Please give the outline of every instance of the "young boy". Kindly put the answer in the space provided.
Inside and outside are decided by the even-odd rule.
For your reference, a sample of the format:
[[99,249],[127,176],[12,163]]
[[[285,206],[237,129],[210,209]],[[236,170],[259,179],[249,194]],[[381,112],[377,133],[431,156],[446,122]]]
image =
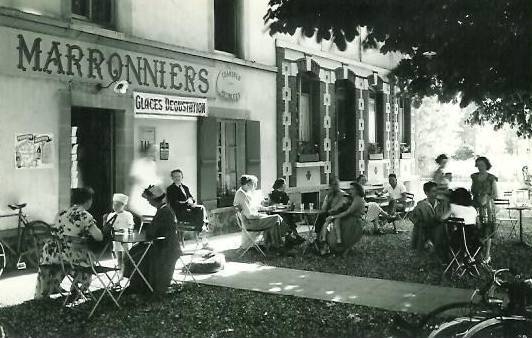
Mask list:
[[[134,227],[134,221],[133,216],[130,212],[125,210],[125,206],[127,205],[128,201],[128,196],[120,193],[113,194],[113,212],[109,213],[106,220],[107,223],[112,224],[114,231],[123,231],[127,232]],[[123,273],[124,265],[124,251],[130,249],[130,245],[126,245],[118,242],[113,242],[113,250],[117,258],[120,269]]]
[[441,219],[447,209],[446,204],[437,198],[439,192],[437,184],[433,182],[428,182],[423,185],[424,194],[428,197],[418,203],[410,215],[410,219],[414,224],[412,235],[412,248],[416,250],[421,251],[426,248],[432,251],[434,249],[440,249],[441,243],[443,239],[443,227]]

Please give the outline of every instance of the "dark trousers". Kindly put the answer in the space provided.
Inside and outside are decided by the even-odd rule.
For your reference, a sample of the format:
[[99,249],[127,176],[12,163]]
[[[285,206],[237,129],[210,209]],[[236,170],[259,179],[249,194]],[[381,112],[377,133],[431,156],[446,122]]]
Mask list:
[[327,212],[322,212],[318,214],[315,224],[315,230],[316,234],[320,234],[323,227],[326,219],[329,215],[329,213]]

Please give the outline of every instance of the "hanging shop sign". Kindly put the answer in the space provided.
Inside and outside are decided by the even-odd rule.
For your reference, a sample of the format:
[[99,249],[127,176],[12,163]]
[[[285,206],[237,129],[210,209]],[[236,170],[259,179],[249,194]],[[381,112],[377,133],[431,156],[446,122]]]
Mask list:
[[53,168],[53,160],[52,156],[54,136],[50,134],[18,133],[15,138],[15,167],[18,169],[25,169],[34,168],[38,169],[45,168]]
[[170,117],[175,116],[206,117],[207,115],[207,98],[183,97],[137,92],[134,92],[134,111],[136,115],[153,115]]
[[233,101],[239,101],[241,94],[241,75],[237,72],[231,69],[227,69],[219,72],[216,82],[216,86],[217,92],[222,98]]

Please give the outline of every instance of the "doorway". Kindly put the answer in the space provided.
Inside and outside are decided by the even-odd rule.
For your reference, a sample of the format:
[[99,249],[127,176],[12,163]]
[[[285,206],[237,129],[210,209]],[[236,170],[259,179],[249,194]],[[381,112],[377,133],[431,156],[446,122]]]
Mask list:
[[102,216],[110,211],[112,207],[112,195],[115,190],[115,159],[114,110],[79,107],[72,107],[71,114],[72,138],[71,183],[72,188],[91,187],[94,191],[93,207],[89,210],[99,224],[102,220]]
[[338,178],[342,181],[352,181],[355,179],[356,171],[357,147],[356,149],[357,127],[355,111],[355,89],[351,81],[345,80],[340,80],[335,83],[336,103],[337,129],[338,135]]

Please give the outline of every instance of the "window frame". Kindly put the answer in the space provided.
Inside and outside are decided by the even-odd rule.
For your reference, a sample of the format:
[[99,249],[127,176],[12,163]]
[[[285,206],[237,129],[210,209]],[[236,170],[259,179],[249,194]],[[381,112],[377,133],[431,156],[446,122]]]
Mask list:
[[[239,52],[239,38],[241,38],[239,30],[240,22],[240,5],[238,0],[213,0],[213,8],[212,6],[213,14],[213,50],[218,53],[225,54],[231,56],[238,56]],[[232,51],[228,51],[223,49],[217,49],[217,38],[216,19],[217,15],[216,6],[216,1],[224,1],[227,3],[231,3],[233,7],[233,23],[234,27],[233,34],[234,46]]]
[[93,7],[92,5],[94,0],[83,0],[88,2],[89,17],[83,15],[77,14],[72,11],[72,0],[63,0],[68,2],[69,10],[71,18],[78,21],[89,24],[108,29],[115,27],[116,19],[116,0],[109,0],[110,4],[110,15],[109,13],[110,18],[109,22],[105,23],[101,22],[98,22],[93,19]]

